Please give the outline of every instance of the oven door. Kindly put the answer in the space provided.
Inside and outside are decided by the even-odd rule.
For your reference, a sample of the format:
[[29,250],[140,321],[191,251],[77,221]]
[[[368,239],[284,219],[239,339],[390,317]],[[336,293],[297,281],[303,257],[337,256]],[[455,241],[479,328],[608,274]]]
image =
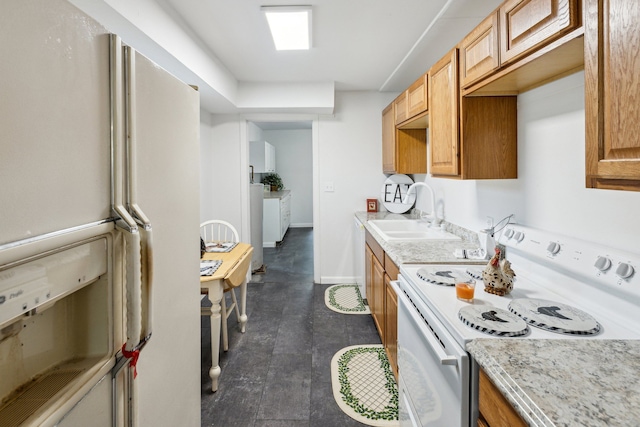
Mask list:
[[399,281],[391,283],[398,296],[398,354],[400,427],[413,427],[440,426],[444,427],[469,426],[469,358],[467,353],[456,343],[443,326],[428,309],[411,287],[404,283],[401,275]]

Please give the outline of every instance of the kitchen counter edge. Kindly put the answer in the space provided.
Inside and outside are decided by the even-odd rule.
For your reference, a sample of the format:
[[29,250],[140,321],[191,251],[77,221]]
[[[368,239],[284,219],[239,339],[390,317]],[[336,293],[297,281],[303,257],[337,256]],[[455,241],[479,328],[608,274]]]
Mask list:
[[290,194],[290,190],[278,190],[280,191],[276,191],[266,192],[264,194],[264,199],[281,199],[285,197]]

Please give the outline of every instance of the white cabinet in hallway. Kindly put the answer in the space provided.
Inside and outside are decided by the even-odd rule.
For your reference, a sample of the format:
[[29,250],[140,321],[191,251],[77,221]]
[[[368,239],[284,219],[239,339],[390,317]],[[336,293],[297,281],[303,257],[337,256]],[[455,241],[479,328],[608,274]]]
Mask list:
[[275,247],[277,242],[282,241],[291,221],[291,195],[290,190],[283,190],[264,194],[263,225],[263,247]]
[[253,165],[255,173],[271,173],[276,171],[276,166],[275,147],[266,141],[252,141],[250,144],[250,165]]

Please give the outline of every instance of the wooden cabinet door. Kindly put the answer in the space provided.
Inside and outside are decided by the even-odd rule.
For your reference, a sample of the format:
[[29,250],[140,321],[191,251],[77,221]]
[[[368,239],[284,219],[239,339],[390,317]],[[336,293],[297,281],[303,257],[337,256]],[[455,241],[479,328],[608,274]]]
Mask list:
[[415,81],[405,92],[407,111],[407,119],[410,119],[428,110],[428,74],[426,73]]
[[404,122],[408,117],[407,112],[408,114],[407,103],[407,91],[402,92],[394,101],[395,121],[394,125]]
[[454,48],[431,68],[429,72],[429,92],[430,96],[429,103],[430,108],[429,117],[430,146],[431,150],[431,173],[437,175],[459,175],[459,95],[458,72],[458,49]]
[[382,111],[382,151],[383,173],[395,173],[396,169],[396,165],[395,158],[396,154],[395,129],[395,122],[394,103],[392,102]]
[[382,145],[383,173],[388,174],[393,174],[397,173],[408,174],[426,173],[427,169],[426,162],[426,129],[397,129],[395,125],[395,102],[393,102],[383,110],[382,117]]
[[370,309],[374,320],[378,329],[379,334],[384,343],[385,336],[384,309],[384,290],[385,284],[384,279],[385,273],[384,268],[375,255],[371,256],[372,266],[372,280],[371,285],[374,298],[374,302],[373,306],[370,305]]
[[499,52],[498,19],[498,13],[496,12],[490,15],[484,20],[468,35],[464,38],[460,44],[460,54],[461,86],[466,87],[500,67]]
[[586,187],[640,191],[640,102],[640,86],[639,82],[640,66],[638,59],[638,50],[640,46],[640,8],[637,1],[621,0],[585,0],[585,103],[586,125]]
[[372,267],[373,269],[372,261],[373,253],[369,246],[370,245],[365,244],[365,282],[367,302],[369,306],[371,312],[373,312],[374,300],[375,296],[373,291],[372,282]]
[[499,10],[500,40],[500,62],[504,64],[529,53],[549,42],[558,38],[564,34],[580,25],[580,17],[578,13],[578,0],[506,0]]
[[391,278],[385,274],[385,349],[393,372],[397,380],[398,377],[397,356],[397,296],[390,284]]
[[485,423],[485,425],[496,426],[523,427],[527,425],[497,388],[491,381],[483,370],[480,370],[479,379],[479,407],[480,417]]

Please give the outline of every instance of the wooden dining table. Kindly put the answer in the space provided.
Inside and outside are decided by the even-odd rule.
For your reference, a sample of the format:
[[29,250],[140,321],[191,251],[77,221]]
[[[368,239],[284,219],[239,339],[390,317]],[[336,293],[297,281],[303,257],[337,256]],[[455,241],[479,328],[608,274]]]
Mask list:
[[247,320],[246,310],[247,274],[250,267],[253,249],[250,244],[239,242],[230,252],[207,252],[202,256],[202,260],[222,260],[222,264],[218,268],[211,276],[200,276],[200,292],[207,295],[212,304],[210,308],[202,307],[202,314],[210,315],[211,329],[211,339],[212,365],[209,372],[212,382],[212,392],[218,391],[218,379],[221,373],[219,361],[221,322],[221,307],[220,303],[223,297],[224,290],[230,287],[240,287],[240,317],[239,321],[241,332],[244,333]]

